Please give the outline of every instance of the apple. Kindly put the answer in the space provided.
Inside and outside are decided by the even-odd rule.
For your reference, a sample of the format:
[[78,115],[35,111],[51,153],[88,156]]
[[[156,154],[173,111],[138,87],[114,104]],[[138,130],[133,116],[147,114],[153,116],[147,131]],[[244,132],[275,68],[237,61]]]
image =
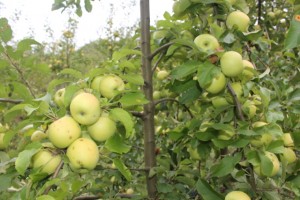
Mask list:
[[227,106],[230,105],[227,101],[226,98],[218,96],[214,97],[213,96],[211,103],[212,101],[212,105],[216,108],[222,108]]
[[228,51],[223,54],[220,60],[221,69],[225,76],[232,77],[236,77],[242,74],[242,73],[244,69],[242,56],[238,52],[232,51]]
[[52,144],[58,148],[65,148],[69,146],[75,140],[80,137],[81,133],[81,129],[78,123],[71,117],[66,115],[50,124],[47,131],[48,137]]
[[275,13],[271,11],[267,13],[268,14],[266,15],[272,19],[274,19],[276,15],[275,14]]
[[166,30],[158,30],[152,33],[154,34],[152,36],[155,41],[159,41],[162,40],[168,36],[168,31]]
[[[213,77],[212,81],[208,87],[204,88],[207,92],[212,94],[216,94],[220,92],[225,88],[226,84],[226,79],[223,73],[221,72],[218,73]],[[201,85],[200,86],[203,88]]]
[[293,149],[285,147],[283,153],[283,157],[287,162],[289,164],[295,162],[297,159],[297,157]]
[[40,141],[45,138],[47,138],[47,134],[43,131],[39,130],[37,130],[33,132],[31,136],[31,141]]
[[282,139],[284,143],[284,146],[289,147],[293,147],[294,146],[294,142],[292,137],[290,133],[285,133],[282,135]]
[[227,0],[227,1],[230,5],[234,5],[235,4],[237,0]]
[[244,104],[242,105],[242,109],[243,113],[247,115],[249,119],[250,117],[250,119],[253,118],[256,114],[257,108],[253,101],[249,100],[246,100]]
[[247,60],[243,60],[243,63],[244,69],[242,73],[242,77],[246,80],[244,81],[248,81],[251,80],[254,76],[253,70],[255,70],[254,65],[250,62]]
[[96,122],[87,128],[88,131],[90,136],[96,141],[101,142],[99,141],[104,141],[108,139],[112,136],[113,136],[116,131],[116,125],[115,121],[114,121],[107,116],[101,116]]
[[[273,135],[269,133],[264,133],[258,138],[254,139],[250,141],[250,144],[254,146],[255,147],[267,146],[268,145],[273,141]],[[252,127],[255,128],[261,127],[267,125],[267,123],[262,121],[257,121],[252,124]]]
[[154,91],[153,94],[153,99],[156,100],[160,99],[161,95],[161,92],[159,91]]
[[54,101],[56,104],[57,105],[60,107],[64,107],[64,105],[65,107],[64,102],[65,88],[60,88],[62,89],[57,90],[55,94],[54,95]]
[[170,73],[165,70],[161,70],[157,72],[157,76],[158,80],[163,80],[167,78],[169,74]]
[[229,192],[225,197],[225,200],[251,200],[251,198],[245,193],[241,191],[233,191]]
[[227,17],[226,21],[226,25],[229,29],[233,29],[231,28],[236,27],[239,31],[244,32],[246,32],[247,31],[250,24],[250,18],[244,13],[240,11],[232,11]]
[[42,149],[32,157],[32,168],[35,169],[39,169],[40,172],[50,174],[54,173],[56,169],[60,163],[62,159],[60,155],[56,153],[48,151],[49,150],[43,149]]
[[174,2],[172,9],[175,16],[180,16],[191,4],[190,0],[178,0]]
[[97,76],[92,80],[91,87],[92,89],[96,91],[99,91],[100,83],[103,77],[101,76]]
[[101,95],[107,98],[112,98],[119,94],[121,92],[125,89],[125,85],[122,79],[119,77],[115,75],[108,75],[102,78],[104,79],[101,80],[99,88]]
[[100,116],[101,112],[100,103],[98,99],[95,95],[86,92],[82,92],[74,97],[71,102],[70,107],[71,116],[80,124],[85,125],[90,125],[96,122]]
[[207,34],[202,34],[198,36],[194,39],[194,42],[198,48],[199,48],[203,51],[209,53],[207,52],[212,52],[217,50],[220,46],[219,42],[218,41],[213,35]]
[[231,130],[233,131],[226,130],[228,131],[223,130],[219,130],[218,133],[218,134],[217,138],[221,140],[229,140],[235,135],[235,131]]
[[125,191],[127,192],[125,193],[130,195],[134,193],[134,190],[131,188],[129,188]]
[[271,177],[275,175],[279,172],[280,168],[280,163],[277,157],[274,153],[266,151],[265,154],[266,157],[272,162],[273,166],[272,171],[270,177],[271,175]]
[[4,140],[5,133],[0,133],[0,150],[4,150],[5,149],[7,145],[5,145]]
[[70,167],[74,170],[91,170],[95,168],[99,160],[99,150],[97,145],[93,140],[86,138],[78,138],[67,148],[67,152],[66,154],[70,162]]

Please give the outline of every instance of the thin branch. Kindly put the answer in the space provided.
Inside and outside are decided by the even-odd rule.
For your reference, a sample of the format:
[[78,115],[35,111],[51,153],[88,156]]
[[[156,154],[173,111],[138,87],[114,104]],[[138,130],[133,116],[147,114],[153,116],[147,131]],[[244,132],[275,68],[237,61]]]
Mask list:
[[231,83],[227,83],[227,87],[234,100],[234,101],[236,108],[237,115],[239,119],[244,121],[245,120],[242,110],[241,105],[235,92],[230,84]]
[[152,69],[152,73],[153,75],[155,71],[158,66],[158,65],[164,56],[164,53],[161,53],[158,59],[154,65]]
[[168,48],[172,45],[176,43],[173,42],[168,42],[170,43],[167,43],[155,50],[149,57],[150,61],[151,60],[158,54],[162,51]]
[[143,119],[144,115],[144,113],[143,112],[131,111],[130,112],[131,114],[136,117]]
[[258,24],[261,25],[261,21],[262,11],[262,0],[258,0]]
[[[56,178],[58,175],[61,169],[64,164],[63,160],[61,160],[61,161],[57,167],[54,173],[51,178],[52,179]],[[48,194],[51,189],[51,187],[54,185],[51,185],[47,187],[44,192],[45,195]]]
[[181,105],[186,109],[189,114],[191,118],[195,118],[194,117],[189,108],[184,104],[183,104],[177,100],[172,98],[165,98],[161,99],[154,101],[154,106],[155,106],[161,103],[168,101],[175,102],[180,105]]
[[0,102],[4,103],[8,103],[17,104],[21,103],[25,100],[19,99],[12,99],[4,98],[0,98]]
[[[75,197],[74,200],[96,200],[104,197],[102,196],[104,195],[98,195],[92,196],[93,195],[89,196],[83,196]],[[132,194],[120,193],[118,194],[116,194],[115,197],[126,198],[132,198],[136,195]]]

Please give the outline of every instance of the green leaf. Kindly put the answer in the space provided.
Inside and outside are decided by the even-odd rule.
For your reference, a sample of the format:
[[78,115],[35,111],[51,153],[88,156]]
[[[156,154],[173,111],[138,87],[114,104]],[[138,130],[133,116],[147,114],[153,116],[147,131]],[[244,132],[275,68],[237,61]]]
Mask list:
[[300,29],[300,10],[293,15],[293,20],[292,18],[291,23],[288,31],[286,37],[284,44],[284,48],[287,49],[291,49],[296,47],[300,45],[300,33],[299,35]]
[[143,105],[148,103],[149,101],[147,100],[142,92],[137,92],[133,93],[125,93],[119,101],[122,105],[123,107],[127,107],[137,105]]
[[27,100],[29,100],[33,98],[28,89],[25,85],[19,82],[13,82],[12,85],[14,89],[14,93],[16,97],[17,96],[22,99]]
[[24,151],[20,152],[16,160],[15,165],[16,170],[23,176],[26,170],[29,166],[31,161],[31,157],[35,154],[41,149],[42,145],[40,143],[36,142],[29,144]]
[[171,77],[174,79],[180,79],[192,74],[196,72],[198,68],[201,63],[202,62],[196,61],[189,61],[177,67],[173,70],[171,72]]
[[119,76],[125,81],[132,84],[138,85],[142,85],[144,84],[144,80],[142,76],[139,74],[127,73],[129,74],[121,75]]
[[284,151],[284,145],[282,140],[277,140],[273,141],[267,146],[266,150],[270,152],[277,153],[275,154],[279,153],[283,153]]
[[12,31],[10,25],[8,24],[8,20],[5,18],[0,18],[0,37],[2,41],[6,43],[7,42],[11,40],[12,38]]
[[175,187],[171,185],[166,183],[158,183],[157,188],[159,193],[163,193],[167,194],[172,192],[174,188]]
[[133,121],[131,114],[124,110],[124,109],[119,108],[115,108],[111,110],[109,114],[112,119],[116,121],[118,121],[122,123],[126,130],[126,138],[130,137],[133,133],[134,122]]
[[127,181],[131,181],[132,177],[132,175],[130,171],[125,165],[122,161],[121,159],[116,158],[112,160],[114,161],[113,162],[114,164],[121,173],[126,179]]
[[85,0],[85,9],[87,12],[91,12],[92,10],[92,5],[90,0]]
[[213,176],[218,177],[222,177],[229,174],[234,170],[235,166],[239,161],[240,163],[241,157],[242,159],[242,154],[240,153],[238,153],[233,156],[232,155],[224,157],[220,162],[216,164],[211,167],[211,172]]
[[24,39],[20,41],[17,46],[17,51],[21,53],[22,55],[25,51],[30,50],[31,50],[31,46],[34,45],[40,45],[40,43],[39,43],[33,39]]
[[127,56],[132,55],[142,55],[141,52],[141,51],[129,49],[122,49],[118,51],[116,51],[114,52],[112,58],[114,60],[119,60]]
[[0,60],[0,70],[2,70],[8,67],[9,66],[10,66],[9,62],[5,60]]
[[267,176],[271,176],[273,168],[273,164],[271,160],[266,156],[262,153],[260,153],[259,156],[260,157],[261,169],[262,174],[266,175]]
[[205,62],[199,66],[198,71],[197,78],[198,76],[198,81],[201,87],[204,88],[210,85],[215,74],[219,73],[220,70],[214,65],[209,62]]
[[129,151],[131,148],[130,146],[124,143],[125,139],[118,134],[114,134],[113,136],[108,139],[105,143],[105,146],[109,151],[121,154],[129,152]]
[[203,179],[199,179],[196,184],[196,188],[198,193],[200,194],[203,199],[204,200],[222,200],[225,198],[222,195],[217,192],[209,185],[207,181]]

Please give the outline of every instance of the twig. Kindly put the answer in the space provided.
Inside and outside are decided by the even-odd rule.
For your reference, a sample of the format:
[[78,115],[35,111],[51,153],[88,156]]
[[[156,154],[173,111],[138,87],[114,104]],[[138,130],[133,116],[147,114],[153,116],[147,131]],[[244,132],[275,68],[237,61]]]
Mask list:
[[261,12],[262,14],[261,10],[262,4],[262,0],[258,0],[258,24],[261,25]]
[[152,73],[153,75],[155,71],[158,66],[158,65],[162,59],[164,55],[164,53],[161,53],[158,59],[154,65],[152,69]]
[[0,98],[0,102],[7,103],[18,104],[23,102],[25,100],[19,99],[12,99],[4,98]]
[[[56,178],[58,175],[60,171],[60,170],[64,164],[63,160],[62,160],[57,167],[54,173],[51,178],[52,179]],[[44,192],[45,195],[48,194],[51,189],[51,187],[54,185],[51,185],[47,187]]]
[[237,115],[240,120],[244,121],[245,119],[242,111],[240,102],[239,101],[235,92],[230,84],[231,83],[227,83],[227,87],[234,100],[234,101],[236,108]]
[[194,118],[193,114],[191,112],[188,107],[184,104],[183,104],[177,100],[172,98],[165,98],[161,99],[154,101],[154,106],[155,106],[163,102],[169,101],[174,102],[175,102],[180,105],[181,105],[186,109],[189,114],[191,118]]
[[143,112],[131,111],[129,112],[134,116],[142,119],[144,117],[144,113]]
[[167,43],[155,50],[149,57],[150,61],[151,60],[159,53],[163,50],[167,49],[168,48],[172,45],[176,43],[172,42],[168,42],[170,43]]

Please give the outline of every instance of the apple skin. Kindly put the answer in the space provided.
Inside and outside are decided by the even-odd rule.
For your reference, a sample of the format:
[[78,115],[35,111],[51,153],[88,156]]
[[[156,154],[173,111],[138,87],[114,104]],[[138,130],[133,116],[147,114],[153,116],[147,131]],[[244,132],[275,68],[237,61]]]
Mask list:
[[282,139],[284,143],[284,146],[289,147],[293,147],[294,146],[294,142],[292,137],[290,133],[285,133],[282,135]]
[[221,140],[230,140],[236,133],[233,131],[228,131],[220,130],[218,133],[218,134],[217,138]]
[[[260,147],[269,145],[273,140],[273,135],[272,135],[269,133],[265,133],[263,134],[262,134],[260,138],[251,140],[250,143],[252,145],[255,147]],[[262,121],[257,121],[252,124],[253,128],[261,127],[267,125],[267,123]]]
[[236,77],[242,74],[242,73],[244,69],[242,56],[238,52],[232,51],[228,51],[223,54],[220,60],[221,69],[225,76],[230,77]]
[[252,79],[253,79],[254,75],[253,71],[251,70],[255,70],[254,66],[251,62],[247,60],[243,60],[243,63],[244,69],[242,73],[242,77],[246,80],[244,81],[248,81]]
[[295,162],[297,159],[297,157],[293,149],[285,147],[283,153],[283,157],[287,162],[289,164]]
[[280,168],[280,163],[277,157],[274,153],[266,151],[265,153],[266,157],[268,157],[273,164],[273,167],[271,175],[270,175],[271,177],[275,175],[279,172]]
[[90,170],[91,170],[95,168],[99,160],[99,150],[97,145],[93,140],[86,138],[78,138],[68,147],[67,152],[66,154],[70,162],[70,166],[74,171],[83,169]]
[[33,132],[31,136],[31,141],[40,141],[45,138],[47,138],[47,134],[40,130],[37,130]]
[[116,131],[116,125],[115,121],[114,121],[108,117],[104,116],[101,116],[96,122],[87,128],[88,131],[90,136],[96,141],[101,142],[99,141],[104,141],[108,139],[112,136],[113,136]]
[[69,146],[75,140],[80,137],[81,133],[81,129],[79,125],[72,117],[68,116],[64,116],[50,124],[47,131],[48,137],[51,142],[55,147],[60,148],[65,148]]
[[32,167],[33,169],[37,169],[39,168],[41,173],[42,172],[45,173],[50,174],[54,173],[56,169],[60,163],[62,159],[60,155],[58,154],[53,153],[47,150],[43,149],[44,150],[41,150],[32,157]]
[[54,96],[54,101],[58,107],[63,107],[65,106],[64,102],[65,88],[60,88],[62,89],[57,90]]
[[70,105],[70,109],[71,115],[79,124],[86,125],[90,125],[96,122],[100,116],[101,112],[100,103],[96,96],[90,93],[84,92],[82,92],[73,98]]
[[232,11],[227,17],[226,22],[226,26],[230,29],[231,29],[235,26],[236,26],[238,30],[242,32],[246,32],[247,31],[250,24],[250,18],[244,13],[240,11]]
[[202,34],[198,36],[194,39],[194,42],[198,48],[199,48],[203,51],[209,53],[207,52],[212,52],[216,50],[220,47],[220,45],[218,41],[213,35],[207,34]]
[[134,193],[134,190],[131,188],[129,188],[125,191],[127,192],[125,193],[130,195]]
[[123,80],[119,77],[115,75],[108,75],[102,78],[104,79],[101,80],[99,88],[101,95],[107,98],[112,98],[119,94],[121,92],[125,89],[125,85]]
[[100,84],[100,83],[103,78],[102,76],[97,76],[92,80],[91,87],[92,89],[99,92],[100,88],[99,90]]
[[158,80],[163,80],[167,78],[169,74],[170,73],[165,70],[161,70],[157,72],[157,76]]
[[216,108],[222,108],[227,106],[230,105],[227,101],[226,98],[218,96],[214,97],[213,96],[211,103],[212,101],[212,105]]
[[190,0],[177,0],[179,1],[175,1],[172,8],[173,12],[175,16],[180,16],[191,4]]
[[5,133],[0,133],[0,150],[4,150],[6,147],[6,145],[4,143],[4,139]]
[[204,89],[208,92],[212,94],[216,94],[220,92],[225,88],[226,84],[226,79],[223,73],[221,72],[217,74],[216,73],[215,77],[213,77],[211,84],[207,87]]
[[225,200],[251,200],[251,198],[245,193],[241,191],[233,191],[229,192],[225,197]]

